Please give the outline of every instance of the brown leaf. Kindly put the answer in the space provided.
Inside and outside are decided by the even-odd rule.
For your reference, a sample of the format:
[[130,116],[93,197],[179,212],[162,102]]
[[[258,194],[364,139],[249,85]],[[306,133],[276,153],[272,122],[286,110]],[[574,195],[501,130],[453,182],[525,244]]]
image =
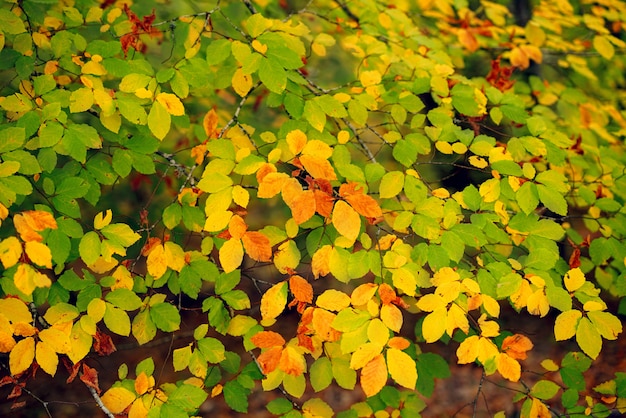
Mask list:
[[94,340],[94,350],[101,356],[106,356],[116,351],[116,348],[110,336],[98,330],[96,333]]
[[101,392],[98,381],[98,374],[96,369],[90,367],[83,363],[82,366],[82,373],[80,379],[84,384],[95,389],[98,394],[102,393]]

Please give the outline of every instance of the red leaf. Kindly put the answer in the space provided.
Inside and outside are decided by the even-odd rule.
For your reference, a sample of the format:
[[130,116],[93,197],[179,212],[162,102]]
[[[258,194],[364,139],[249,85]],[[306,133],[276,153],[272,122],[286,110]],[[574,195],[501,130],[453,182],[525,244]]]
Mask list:
[[102,356],[106,356],[116,351],[116,348],[110,336],[98,330],[96,333],[94,340],[94,348],[97,353]]
[[99,395],[101,392],[98,382],[98,374],[96,370],[90,367],[83,363],[82,367],[83,371],[82,376],[81,374],[80,379],[86,386],[94,388]]

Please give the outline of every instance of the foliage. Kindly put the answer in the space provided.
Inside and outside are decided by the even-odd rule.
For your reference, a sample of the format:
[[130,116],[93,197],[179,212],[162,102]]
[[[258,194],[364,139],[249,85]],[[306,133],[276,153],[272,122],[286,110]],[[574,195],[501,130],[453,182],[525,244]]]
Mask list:
[[[251,391],[280,389],[282,396],[266,405],[271,414],[289,416],[330,416],[339,413],[318,394],[331,386],[338,390],[362,390],[364,398],[339,416],[368,416],[396,410],[403,416],[419,416],[437,378],[450,377],[450,364],[428,345],[454,344],[458,364],[480,365],[484,377],[499,374],[512,385],[511,397],[526,418],[582,414],[603,417],[613,409],[626,410],[626,374],[619,372],[598,386],[588,387],[583,374],[597,366],[605,340],[617,340],[623,329],[617,312],[626,313],[626,173],[624,101],[625,3],[616,1],[537,1],[527,22],[519,22],[504,4],[487,1],[326,1],[304,2],[239,1],[186,4],[119,5],[115,2],[26,0],[3,2],[0,12],[1,123],[0,128],[0,296],[0,350],[6,375],[0,382],[22,390],[38,368],[52,377],[64,367],[90,387],[102,410],[111,415],[179,417],[193,415],[208,397],[223,399],[233,411],[246,412]],[[153,357],[136,364],[134,376],[124,364],[113,387],[99,388],[96,355],[115,355],[115,341],[144,345],[168,335],[174,347],[167,361],[179,377],[173,382],[158,381]],[[536,345],[572,340],[571,351],[561,359],[539,359],[543,368],[532,373],[522,366]],[[554,330],[554,341],[536,341],[519,329],[519,321],[532,314]],[[183,329],[188,311],[203,313],[203,319],[182,342],[172,338]]]

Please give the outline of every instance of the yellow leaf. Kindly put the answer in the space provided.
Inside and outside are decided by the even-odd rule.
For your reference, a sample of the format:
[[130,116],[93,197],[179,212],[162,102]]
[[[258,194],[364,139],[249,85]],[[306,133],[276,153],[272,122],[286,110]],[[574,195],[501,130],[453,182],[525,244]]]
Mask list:
[[530,61],[528,55],[520,47],[516,47],[511,50],[509,57],[509,60],[512,66],[517,67],[523,70],[529,67]]
[[480,185],[479,192],[480,195],[486,203],[493,202],[499,198],[501,189],[500,184],[500,180],[496,178],[491,179],[487,180]]
[[52,255],[50,250],[48,246],[39,242],[35,241],[29,241],[25,243],[25,251],[31,261],[38,265],[43,267],[52,268]]
[[538,399],[533,397],[529,417],[530,418],[551,418],[552,416],[547,406]]
[[390,375],[399,385],[409,389],[415,389],[418,375],[415,362],[409,355],[404,352],[394,348],[389,348],[387,351],[387,364]]
[[[57,324],[56,324],[51,327],[43,330],[39,334],[39,339],[43,342],[47,343],[50,348],[57,353],[62,354],[66,354],[70,352],[71,348],[69,336],[69,331],[71,331],[71,328],[67,329],[67,331],[59,328]],[[65,323],[59,323],[60,325]]]
[[469,337],[462,341],[457,349],[456,353],[458,360],[458,364],[467,364],[471,363],[475,361],[478,355],[479,345],[479,337],[475,335]]
[[296,243],[292,240],[288,240],[280,244],[275,253],[273,260],[274,264],[281,274],[285,274],[291,269],[295,269],[300,262],[301,255]]
[[185,110],[183,105],[179,98],[175,95],[170,93],[159,93],[156,97],[156,101],[160,103],[166,110],[170,114],[176,116],[181,116],[185,114]]
[[19,240],[15,237],[11,236],[0,242],[0,259],[5,269],[7,269],[15,265],[19,260],[22,254],[22,246]]
[[481,295],[482,302],[482,306],[484,307],[486,312],[492,317],[498,318],[500,311],[500,307],[499,303],[492,297],[487,295],[482,294],[484,295]]
[[612,44],[606,36],[596,35],[593,40],[593,44],[594,48],[604,59],[610,60],[614,56],[615,50]]
[[447,317],[447,311],[445,306],[436,309],[425,317],[422,326],[422,334],[427,343],[431,343],[436,341],[440,339],[443,335],[446,329]]
[[18,266],[13,278],[16,288],[22,292],[27,295],[31,295],[36,287],[34,278],[35,274],[35,270],[29,265],[22,263],[21,262]]
[[244,253],[242,244],[240,240],[232,238],[234,239],[230,239],[223,244],[219,251],[219,259],[223,270],[227,273],[232,272],[240,266],[242,262]]
[[14,298],[5,298],[0,300],[0,311],[1,315],[5,316],[11,323],[15,324],[20,322],[29,324],[32,323],[33,319],[32,315],[27,306],[22,300]]
[[506,353],[499,353],[496,359],[497,369],[500,374],[506,379],[510,381],[515,382],[519,381],[521,374],[521,367],[518,361],[512,358]]
[[382,351],[383,345],[378,344],[371,342],[367,342],[367,343],[360,345],[357,349],[352,355],[350,361],[350,368],[354,370],[358,370],[362,368],[367,364],[375,357],[379,355]]
[[529,313],[533,315],[540,315],[540,317],[546,316],[549,311],[550,307],[548,299],[543,288],[535,290],[528,298],[527,301],[527,308]]
[[31,336],[20,341],[14,346],[9,355],[9,366],[11,374],[15,376],[23,372],[29,368],[35,356],[35,340]]
[[340,200],[335,203],[332,215],[332,223],[340,234],[344,236],[351,241],[355,241],[359,234],[361,224],[361,220],[359,215],[347,202]]
[[354,306],[359,306],[364,305],[371,300],[375,293],[378,288],[378,285],[371,283],[366,283],[361,285],[360,285],[352,291],[351,298],[351,304]]
[[499,354],[498,349],[491,339],[483,337],[479,337],[478,344],[478,353],[477,358],[483,365],[489,360],[493,358]]
[[208,215],[203,229],[209,232],[215,232],[223,230],[228,224],[230,220],[233,215],[233,212],[226,210],[217,210],[213,211]]
[[421,296],[417,303],[417,307],[421,310],[427,312],[431,312],[439,308],[445,308],[446,305],[443,299],[440,295],[432,294],[427,294],[422,296]]
[[443,267],[436,272],[433,276],[430,282],[435,286],[440,286],[446,283],[454,282],[460,280],[460,274],[450,267]]
[[35,357],[38,364],[45,372],[52,376],[54,376],[56,372],[58,364],[58,356],[54,350],[45,342],[39,342],[36,346],[36,355]]
[[487,161],[483,158],[475,155],[471,155],[468,160],[471,165],[473,166],[481,169],[487,167],[488,165]]
[[146,418],[149,412],[144,403],[143,398],[138,398],[133,401],[128,413],[128,418]]
[[110,412],[114,414],[118,414],[122,412],[134,401],[136,397],[134,393],[123,387],[113,387],[108,390],[102,395],[101,400]]
[[130,273],[127,268],[121,265],[110,275],[115,279],[115,283],[111,286],[111,290],[122,288],[132,290],[134,285],[134,281]]
[[367,364],[366,364],[361,371],[361,376],[360,380],[361,386],[366,396],[369,397],[376,395],[384,387],[387,382],[388,374],[385,360],[382,354],[380,354],[375,357]]
[[239,185],[234,185],[232,191],[232,198],[235,203],[243,208],[247,208],[249,202],[250,196],[248,191]]
[[329,145],[324,142],[320,140],[309,140],[305,145],[301,152],[303,156],[306,155],[315,156],[321,159],[327,160],[331,157],[333,153],[333,149]]
[[335,314],[324,309],[315,308],[313,311],[313,315],[312,324],[315,331],[315,335],[324,341],[337,341],[341,338],[341,333],[330,326],[336,317]]
[[390,334],[389,329],[379,318],[374,318],[368,323],[367,333],[368,339],[372,342],[379,345],[384,346],[388,342]]
[[400,332],[403,322],[403,318],[402,313],[399,308],[395,305],[391,304],[386,304],[381,307],[380,314],[380,318],[385,325],[390,329],[396,332]]
[[15,339],[14,339],[11,331],[9,330],[8,332],[3,330],[0,330],[0,353],[7,353],[9,352],[15,347],[16,343]]
[[586,280],[584,274],[581,269],[577,267],[568,271],[565,275],[564,279],[564,283],[566,288],[569,292],[573,292],[577,290],[584,284]]
[[165,274],[167,267],[167,260],[165,254],[165,250],[163,245],[158,244],[153,247],[150,251],[147,258],[147,269],[149,274],[155,279],[159,278]]
[[308,139],[305,133],[299,129],[291,131],[287,134],[286,139],[289,149],[294,156],[300,153],[306,144]]
[[577,326],[582,314],[579,310],[574,309],[567,311],[563,312],[556,318],[554,328],[555,339],[558,341],[566,340],[574,336],[576,333]]
[[203,119],[203,127],[208,138],[212,138],[216,134],[218,122],[218,116],[216,111],[212,107],[206,114]]
[[252,87],[252,78],[250,74],[245,74],[241,68],[238,68],[235,72],[231,80],[232,86],[235,91],[238,95],[242,97],[246,96]]
[[482,314],[478,321],[481,332],[481,337],[494,337],[500,335],[499,325],[496,321],[486,320],[486,314]]
[[370,71],[364,71],[360,74],[359,79],[360,80],[363,87],[367,87],[375,85],[380,84],[380,83],[382,79],[380,72],[376,71],[377,70],[374,70]]
[[330,270],[329,262],[332,251],[332,247],[329,245],[324,245],[315,252],[312,257],[311,266],[312,272],[316,280],[321,276],[325,276],[329,274]]
[[100,230],[98,229],[102,229],[105,226],[109,225],[112,219],[112,211],[109,209],[104,212],[99,212],[94,218],[94,228]]
[[449,336],[452,336],[455,329],[458,328],[462,330],[465,334],[469,334],[469,322],[467,318],[467,314],[460,306],[456,304],[452,304],[448,312],[446,319],[446,331]]
[[265,321],[274,319],[284,311],[287,300],[287,282],[284,281],[274,285],[263,294],[260,308],[262,319]]
[[306,363],[303,355],[297,351],[293,346],[288,346],[283,349],[279,362],[278,368],[284,372],[289,375],[296,376],[300,376],[306,369]]
[[351,299],[348,295],[338,290],[332,289],[326,289],[322,294],[318,296],[315,303],[318,307],[332,311],[338,312],[339,311],[346,308],[350,305]]

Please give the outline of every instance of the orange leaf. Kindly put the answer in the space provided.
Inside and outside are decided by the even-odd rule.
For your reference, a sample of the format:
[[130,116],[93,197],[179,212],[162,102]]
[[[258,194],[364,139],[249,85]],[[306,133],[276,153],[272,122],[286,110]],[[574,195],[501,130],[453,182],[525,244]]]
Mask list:
[[289,285],[291,292],[298,301],[302,302],[311,303],[313,299],[313,289],[311,285],[307,280],[302,277],[298,275],[292,275],[289,280]]
[[471,52],[475,52],[479,47],[478,42],[473,34],[469,31],[465,29],[459,29],[457,33],[458,38],[460,43],[467,49]]
[[340,332],[331,327],[331,325],[336,316],[335,314],[324,309],[315,308],[313,312],[312,319],[312,325],[316,335],[320,337],[324,341],[338,341],[341,336]]
[[359,214],[369,218],[377,218],[383,215],[382,211],[378,203],[371,196],[364,194],[363,188],[357,182],[351,182],[346,184],[341,185],[339,191],[340,196],[344,198]]
[[24,241],[42,241],[42,236],[33,231],[42,231],[48,228],[51,229],[57,229],[57,224],[52,214],[45,211],[31,210],[33,211],[25,211],[14,216],[14,226]]
[[509,336],[504,339],[502,345],[502,352],[508,354],[511,358],[516,359],[523,360],[527,358],[527,351],[531,350],[534,346],[530,339],[523,335],[519,334],[514,334],[516,335]]
[[270,261],[272,253],[271,245],[269,239],[263,233],[255,231],[249,231],[244,234],[241,239],[245,251],[248,256],[254,260],[264,262]]
[[265,163],[257,170],[256,175],[257,182],[260,184],[265,176],[270,173],[274,173],[278,172],[274,164],[266,163]]
[[151,385],[149,377],[144,373],[146,372],[141,372],[137,377],[134,384],[134,388],[136,393],[140,395],[141,395],[147,392],[147,391],[151,386]]
[[536,418],[548,418],[553,417],[546,405],[542,403],[539,399],[533,397],[529,417]]
[[355,241],[359,234],[361,225],[361,220],[359,215],[347,202],[339,200],[335,204],[332,215],[332,223],[340,234],[352,241]]
[[288,346],[282,351],[279,363],[279,369],[290,375],[297,376],[301,375],[305,371],[306,367],[306,363],[303,355],[296,351],[294,347]]
[[366,396],[369,397],[376,395],[386,384],[388,376],[386,363],[382,354],[379,354],[363,367],[360,380],[362,388]]
[[239,215],[235,215],[230,218],[229,224],[229,232],[232,238],[236,239],[240,239],[245,233],[247,229],[247,226],[244,220]]
[[262,198],[271,198],[280,193],[285,182],[291,178],[286,173],[271,172],[263,176],[258,188],[257,197]]
[[276,346],[284,346],[285,342],[284,338],[279,334],[273,331],[261,331],[254,335],[251,339],[252,343],[259,348],[268,348]]
[[313,191],[315,203],[315,211],[325,218],[327,218],[331,216],[332,211],[335,199],[329,194],[321,190],[315,189]]
[[207,148],[206,143],[203,143],[193,147],[191,150],[191,157],[193,157],[196,164],[201,165],[204,160],[205,155],[207,151]]
[[275,346],[265,351],[258,356],[257,360],[261,368],[262,372],[266,375],[270,373],[275,370],[279,363],[283,350],[282,346]]
[[384,283],[379,286],[378,291],[381,301],[384,304],[389,304],[396,300],[397,296],[397,295],[394,289],[389,285],[385,283]]
[[512,66],[517,67],[524,69],[528,68],[530,64],[529,58],[525,51],[518,47],[516,47],[511,50],[509,57],[509,60]]
[[389,347],[398,349],[399,350],[403,350],[409,347],[410,346],[410,342],[406,339],[402,337],[392,337],[387,343]]
[[[290,208],[295,222],[299,225],[309,220],[314,215],[316,210],[314,192],[309,190],[297,192],[292,197],[291,195],[289,202],[286,198],[285,200]],[[285,188],[283,188],[283,196],[285,196]]]
[[214,109],[208,111],[203,119],[203,126],[206,134],[208,138],[214,137],[216,133],[218,121],[218,116]]
[[512,358],[505,353],[499,353],[496,359],[497,369],[501,375],[505,378],[510,381],[515,382],[519,381],[521,374],[521,367],[518,361]]
[[330,163],[327,159],[321,158],[315,155],[301,155],[299,159],[302,165],[311,176],[316,179],[336,180],[337,178],[334,169]]
[[330,271],[329,262],[330,256],[332,252],[332,247],[329,245],[325,245],[320,248],[313,254],[311,264],[312,272],[316,280],[321,276],[326,276]]

